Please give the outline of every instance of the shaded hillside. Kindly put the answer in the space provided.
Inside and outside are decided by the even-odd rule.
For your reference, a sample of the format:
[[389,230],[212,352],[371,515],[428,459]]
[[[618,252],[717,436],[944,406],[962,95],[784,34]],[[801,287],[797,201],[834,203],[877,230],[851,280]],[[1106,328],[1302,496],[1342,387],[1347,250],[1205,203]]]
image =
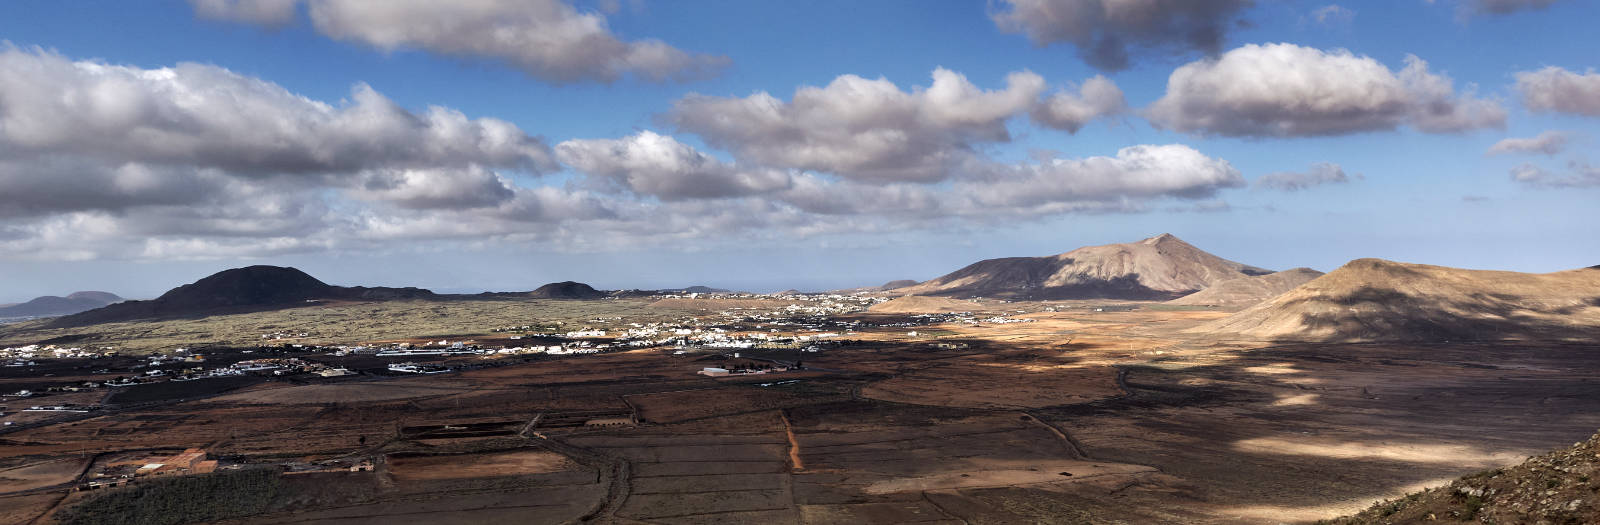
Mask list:
[[50,325],[60,327],[132,320],[189,317],[200,317],[217,314],[267,310],[304,305],[309,301],[340,300],[376,301],[406,299],[430,299],[438,297],[430,291],[416,288],[346,287],[328,285],[295,268],[259,265],[222,271],[189,284],[179,286],[152,300],[122,302],[57,319]]
[[113,293],[94,291],[82,291],[73,293],[65,297],[53,296],[42,296],[23,303],[0,307],[0,318],[23,317],[43,317],[67,315],[102,307],[125,300]]
[[1170,301],[1169,304],[1180,305],[1209,305],[1229,307],[1245,307],[1264,301],[1293,289],[1325,274],[1322,272],[1307,268],[1296,268],[1265,275],[1241,277],[1221,282],[1195,293]]
[[605,293],[599,291],[586,284],[572,281],[566,281],[546,284],[527,294],[527,297],[551,299],[592,299],[606,297]]
[[1187,295],[1221,282],[1246,276],[1266,274],[1270,271],[1226,260],[1201,250],[1168,233],[1133,243],[1086,247],[1054,256],[1001,258],[981,261],[941,277],[917,285],[896,289],[896,293],[961,297],[994,297],[1014,299],[1085,299],[1170,300]]
[[1397,500],[1382,502],[1358,514],[1323,522],[1332,525],[1398,524],[1405,523],[1530,523],[1575,524],[1600,523],[1600,433],[1585,441],[1545,455],[1532,458],[1516,466],[1488,471],[1464,477],[1446,486],[1415,493]]
[[1471,270],[1361,258],[1297,288],[1228,317],[1193,329],[1222,337],[1269,341],[1313,341],[1336,342],[1381,341],[1430,341],[1582,339],[1600,337],[1600,270],[1584,269],[1544,274]]

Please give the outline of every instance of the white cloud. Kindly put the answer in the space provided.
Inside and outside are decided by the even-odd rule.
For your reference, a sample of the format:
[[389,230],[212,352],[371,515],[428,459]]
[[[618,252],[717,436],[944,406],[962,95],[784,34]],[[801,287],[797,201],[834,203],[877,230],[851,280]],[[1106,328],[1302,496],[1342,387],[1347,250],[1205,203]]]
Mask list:
[[[777,241],[812,235],[1000,225],[1069,213],[1137,212],[1171,199],[1211,208],[1219,191],[1244,184],[1233,166],[1183,145],[1129,147],[1112,156],[1008,164],[991,159],[980,148],[1011,139],[1007,121],[1028,112],[1066,128],[1120,107],[1120,93],[1111,82],[1091,78],[1075,93],[1044,100],[1044,79],[1026,71],[1009,75],[1005,89],[980,89],[955,72],[936,70],[931,85],[906,91],[886,81],[845,76],[822,88],[802,88],[787,103],[761,93],[747,98],[689,97],[668,116],[711,143],[726,144],[733,160],[723,160],[669,136],[646,130],[615,139],[573,139],[552,148],[510,123],[439,108],[409,112],[365,85],[338,104],[309,99],[269,82],[198,63],[151,69],[67,59],[51,51],[0,49],[0,257],[44,259],[157,259],[262,257],[324,251],[394,252],[511,246],[570,251]],[[554,172],[564,164],[578,175],[530,187],[531,175]]]
[[1516,182],[1532,186],[1551,188],[1583,188],[1600,186],[1600,167],[1595,167],[1586,163],[1574,161],[1568,164],[1566,173],[1552,172],[1531,164],[1523,164],[1511,169],[1511,178]]
[[1177,68],[1168,79],[1167,93],[1147,110],[1149,118],[1159,125],[1184,132],[1233,136],[1278,137],[1333,135],[1394,129],[1404,124],[1431,133],[1502,127],[1507,115],[1497,102],[1456,93],[1449,77],[1430,72],[1426,62],[1414,56],[1406,57],[1406,67],[1397,73],[1369,57],[1356,55],[1344,50],[1325,51],[1289,44],[1251,45],[1231,50],[1218,58],[1201,60]]
[[768,169],[743,169],[702,153],[672,137],[660,135],[650,131],[642,131],[621,139],[593,139],[564,141],[556,146],[556,153],[561,162],[584,174],[640,195],[649,195],[665,200],[695,199],[729,197],[764,193],[786,188],[790,185],[790,176],[785,171]]
[[188,0],[198,16],[209,19],[248,23],[272,27],[286,25],[292,21],[297,13],[298,0]]
[[1076,46],[1079,54],[1090,65],[1102,70],[1115,71],[1129,67],[1134,50],[1193,50],[1211,54],[1220,50],[1230,29],[1234,26],[1240,12],[1254,4],[1253,0],[1002,0],[1008,8],[990,15],[1003,31],[1026,34],[1037,46],[1066,41]]
[[1092,120],[1121,113],[1128,107],[1123,92],[1111,80],[1098,75],[1085,81],[1076,94],[1065,91],[1054,93],[1033,109],[1031,114],[1034,121],[1042,125],[1075,133]]
[[1600,73],[1590,70],[1583,74],[1578,74],[1553,65],[1539,70],[1516,73],[1516,89],[1521,93],[1524,106],[1533,111],[1555,112],[1596,117],[1600,117]]
[[413,168],[368,170],[360,174],[361,182],[352,192],[358,198],[391,203],[402,208],[417,209],[453,208],[457,209],[490,207],[515,198],[515,191],[510,181],[478,165],[470,165],[464,168]]
[[1110,202],[1168,197],[1199,199],[1213,197],[1220,189],[1243,186],[1244,182],[1237,169],[1225,160],[1209,157],[1187,145],[1141,145],[1122,148],[1112,157],[1097,156],[1080,159],[1056,159],[1036,164],[997,166],[987,179],[959,183],[953,193],[968,196],[977,206],[1015,209],[1046,210],[1067,203]]
[[949,177],[952,171],[971,162],[976,144],[1010,141],[1007,120],[1033,107],[1046,86],[1043,78],[1026,70],[1007,75],[1005,90],[981,90],[960,74],[941,68],[934,71],[932,85],[906,92],[884,78],[870,79],[843,74],[824,87],[800,87],[788,103],[762,91],[744,98],[691,95],[677,101],[664,119],[682,131],[698,134],[710,145],[729,150],[742,161],[775,168],[821,171],[860,181],[938,181]]
[[1560,131],[1545,131],[1533,138],[1507,138],[1495,143],[1487,150],[1487,154],[1491,155],[1521,153],[1534,153],[1554,156],[1564,151],[1569,139],[1568,133]]
[[1318,8],[1312,11],[1310,15],[1311,20],[1323,25],[1342,25],[1351,23],[1354,19],[1356,15],[1355,11],[1336,4],[1329,4]]
[[558,83],[593,81],[610,82],[629,74],[656,81],[693,78],[715,73],[728,63],[725,57],[690,53],[653,39],[626,41],[611,32],[604,14],[580,11],[563,0],[474,0],[466,1],[394,0],[190,0],[195,10],[202,17],[268,25],[282,25],[294,19],[298,1],[307,2],[310,21],[318,32],[335,39],[356,42],[387,51],[415,48],[437,54],[502,61],[542,80]]
[[85,156],[111,163],[133,162],[208,167],[248,174],[315,173],[347,171],[376,166],[423,166],[472,163],[541,172],[553,167],[548,146],[509,123],[495,119],[469,119],[457,111],[435,106],[422,114],[407,111],[366,85],[355,86],[348,104],[338,107],[290,93],[281,86],[214,66],[185,63],[170,68],[146,69],[87,61],[71,61],[53,52],[11,47],[0,50],[0,143],[7,158],[37,155]]
[[1349,182],[1353,179],[1362,179],[1361,175],[1347,175],[1340,165],[1328,162],[1320,162],[1312,165],[1307,172],[1276,172],[1262,176],[1255,181],[1256,186],[1279,191],[1297,191],[1325,184],[1344,184]]

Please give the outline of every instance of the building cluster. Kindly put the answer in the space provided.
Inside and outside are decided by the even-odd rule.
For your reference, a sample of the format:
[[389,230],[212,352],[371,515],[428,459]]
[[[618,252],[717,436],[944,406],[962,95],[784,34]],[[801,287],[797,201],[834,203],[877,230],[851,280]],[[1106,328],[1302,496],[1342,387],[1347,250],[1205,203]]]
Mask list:
[[64,347],[53,345],[44,345],[33,344],[24,346],[0,348],[0,363],[7,367],[37,366],[37,359],[50,358],[60,359],[75,358],[97,358],[115,356],[117,351],[112,347],[105,347],[98,349],[87,349],[79,347]]
[[105,464],[103,468],[93,474],[88,482],[78,486],[78,490],[94,490],[120,486],[142,478],[186,475],[211,473],[218,469],[219,461],[207,459],[207,451],[199,448],[190,448],[170,456],[158,456],[128,461],[116,461]]

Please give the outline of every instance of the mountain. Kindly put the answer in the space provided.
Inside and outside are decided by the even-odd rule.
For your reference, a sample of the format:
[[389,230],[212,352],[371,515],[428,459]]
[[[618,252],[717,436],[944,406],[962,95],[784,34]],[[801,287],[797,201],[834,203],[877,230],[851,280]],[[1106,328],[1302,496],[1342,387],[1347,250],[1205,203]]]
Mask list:
[[1223,281],[1200,291],[1168,302],[1175,305],[1203,305],[1233,307],[1247,307],[1266,300],[1286,292],[1323,275],[1323,272],[1307,268],[1296,268],[1265,275],[1241,277]]
[[593,299],[607,297],[605,293],[599,291],[586,284],[572,281],[566,281],[546,284],[527,294],[527,297],[551,299]]
[[1582,269],[1543,274],[1461,269],[1360,258],[1306,284],[1230,316],[1192,329],[1222,337],[1269,341],[1308,341],[1331,342],[1387,341],[1539,340],[1600,338],[1600,269]]
[[1585,441],[1539,456],[1530,458],[1519,465],[1494,469],[1463,477],[1449,484],[1378,503],[1358,514],[1319,522],[1334,525],[1375,525],[1399,523],[1449,522],[1494,523],[1542,523],[1561,524],[1600,523],[1600,458],[1600,433]]
[[113,293],[94,291],[79,291],[65,297],[53,296],[42,296],[23,303],[0,307],[0,318],[27,317],[43,317],[67,315],[102,307],[125,300]]
[[878,291],[887,291],[916,285],[918,282],[914,280],[904,279],[902,280],[896,280],[890,281],[878,287]]
[[1168,233],[1131,243],[1086,247],[1054,256],[1001,258],[981,261],[941,277],[917,285],[895,289],[896,293],[961,297],[992,297],[1012,299],[1082,299],[1101,298],[1135,300],[1169,300],[1178,298],[1230,279],[1272,273],[1267,270],[1226,260],[1201,250]]
[[346,287],[329,285],[295,268],[259,265],[221,271],[192,283],[177,287],[152,300],[122,302],[60,318],[53,322],[52,326],[74,326],[141,319],[205,316],[217,314],[270,310],[302,305],[310,301],[335,300],[374,301],[407,299],[432,299],[438,297],[430,291],[416,288]]

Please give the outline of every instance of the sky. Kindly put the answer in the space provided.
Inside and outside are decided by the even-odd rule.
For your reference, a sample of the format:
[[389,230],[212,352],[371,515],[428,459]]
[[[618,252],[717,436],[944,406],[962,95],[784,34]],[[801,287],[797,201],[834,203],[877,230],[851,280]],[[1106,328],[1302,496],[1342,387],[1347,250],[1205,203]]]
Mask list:
[[226,268],[255,264],[292,265],[334,285],[422,286],[444,292],[528,290],[551,281],[576,280],[606,289],[711,286],[755,291],[836,289],[934,277],[984,258],[1041,255],[1169,233],[1225,258],[1263,267],[1332,269],[1363,256],[1469,268],[1548,272],[1600,264],[1600,94],[1592,20],[1600,20],[1600,2],[1577,0],[1002,0],[746,2],[699,0],[292,0],[92,1],[13,0],[0,7],[0,303],[94,289],[142,299]]

